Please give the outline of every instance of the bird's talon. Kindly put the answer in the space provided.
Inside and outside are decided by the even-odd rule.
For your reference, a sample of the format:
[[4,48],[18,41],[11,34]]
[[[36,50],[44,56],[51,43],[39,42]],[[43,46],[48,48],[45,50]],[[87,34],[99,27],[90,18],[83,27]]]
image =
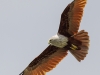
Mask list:
[[73,50],[79,49],[77,47],[77,45],[76,47],[73,43],[71,47],[69,47]]
[[69,47],[73,50],[75,50],[75,48],[71,47]]

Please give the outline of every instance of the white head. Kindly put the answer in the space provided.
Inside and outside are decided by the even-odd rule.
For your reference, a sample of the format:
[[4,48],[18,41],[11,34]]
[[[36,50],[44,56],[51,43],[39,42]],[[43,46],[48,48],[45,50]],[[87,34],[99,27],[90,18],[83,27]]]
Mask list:
[[58,34],[55,35],[50,38],[48,43],[51,45],[53,45],[57,47],[62,48],[67,45],[68,39],[68,38],[58,33]]

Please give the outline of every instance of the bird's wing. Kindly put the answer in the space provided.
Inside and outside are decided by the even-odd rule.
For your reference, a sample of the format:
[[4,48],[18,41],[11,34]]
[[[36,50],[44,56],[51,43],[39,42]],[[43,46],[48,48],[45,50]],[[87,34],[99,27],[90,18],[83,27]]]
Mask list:
[[28,66],[20,75],[45,75],[45,73],[51,70],[56,67],[56,66],[67,54],[67,50],[60,49],[54,46],[49,45],[42,53],[31,62]]
[[80,25],[81,19],[83,15],[83,9],[85,6],[87,0],[75,0],[67,6],[63,12],[61,16],[61,19],[59,28],[58,33],[59,33],[68,37],[70,37],[72,35],[76,34],[78,31]]

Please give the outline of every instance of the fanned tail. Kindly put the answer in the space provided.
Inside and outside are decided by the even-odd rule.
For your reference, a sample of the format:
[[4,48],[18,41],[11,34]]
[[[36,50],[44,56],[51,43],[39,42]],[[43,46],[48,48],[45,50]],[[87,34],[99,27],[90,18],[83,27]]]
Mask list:
[[81,30],[81,31],[77,33],[77,34],[73,36],[74,38],[82,42],[83,43],[79,46],[80,48],[80,50],[69,50],[74,57],[80,62],[81,60],[85,60],[84,59],[88,53],[89,45],[89,39],[88,32],[86,32],[83,30]]

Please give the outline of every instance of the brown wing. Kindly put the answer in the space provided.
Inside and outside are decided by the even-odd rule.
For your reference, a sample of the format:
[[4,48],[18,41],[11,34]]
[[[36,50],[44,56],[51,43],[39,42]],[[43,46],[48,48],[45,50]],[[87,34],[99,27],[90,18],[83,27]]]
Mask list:
[[70,37],[72,35],[76,34],[78,31],[80,25],[81,19],[83,15],[83,9],[85,6],[87,0],[75,0],[67,6],[63,12],[61,16],[61,20],[58,32],[59,33],[68,37]]
[[45,75],[45,73],[51,70],[56,67],[56,66],[67,54],[67,50],[60,49],[54,46],[50,46],[52,45],[49,46],[36,58],[31,62],[28,66],[20,75]]
[[73,37],[83,43],[80,45],[79,44],[80,50],[69,50],[76,59],[80,62],[81,60],[85,60],[84,59],[88,53],[89,45],[89,39],[88,32],[86,32],[83,30],[82,30],[75,35]]

